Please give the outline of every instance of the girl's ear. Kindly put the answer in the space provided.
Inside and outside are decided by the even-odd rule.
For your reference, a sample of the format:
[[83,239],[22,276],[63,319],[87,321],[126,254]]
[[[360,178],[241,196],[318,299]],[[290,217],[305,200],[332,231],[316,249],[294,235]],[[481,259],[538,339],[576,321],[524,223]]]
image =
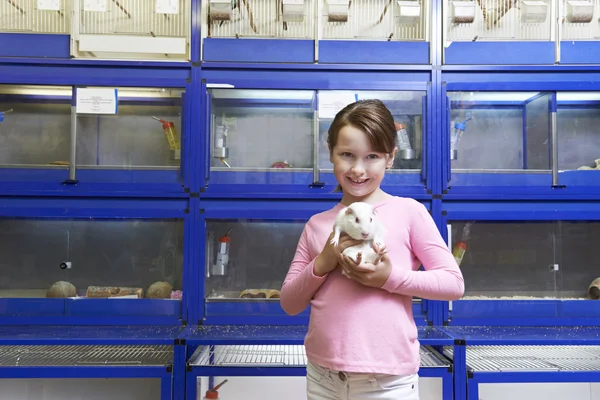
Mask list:
[[327,145],[330,155],[330,162],[334,163],[333,162],[333,155],[331,147],[329,143],[327,143]]
[[399,148],[395,147],[392,153],[388,155],[388,158],[386,166],[387,169],[390,169],[393,165],[395,158],[396,154],[397,156],[398,149]]

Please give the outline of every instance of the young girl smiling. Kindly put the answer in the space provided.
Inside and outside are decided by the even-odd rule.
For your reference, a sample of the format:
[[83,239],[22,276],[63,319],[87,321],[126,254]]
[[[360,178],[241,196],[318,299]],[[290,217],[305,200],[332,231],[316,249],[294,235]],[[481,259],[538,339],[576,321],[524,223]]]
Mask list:
[[[380,188],[386,170],[392,167],[397,150],[394,117],[380,100],[362,100],[349,105],[338,112],[329,130],[328,144],[335,177],[343,194],[341,202],[331,209],[311,217],[303,231],[293,260],[281,290],[281,307],[290,315],[298,314],[311,304],[310,320],[305,343],[307,358],[307,400],[418,400],[419,343],[416,325],[412,313],[412,296],[436,300],[457,300],[464,294],[464,281],[457,264],[425,207],[413,199],[391,196]],[[330,245],[335,217],[341,209],[355,202],[367,202],[376,208],[378,217],[386,229],[385,252],[377,264],[356,263],[341,255],[344,249],[358,243],[346,235],[342,236],[337,246]],[[421,263],[425,271],[418,271]]]

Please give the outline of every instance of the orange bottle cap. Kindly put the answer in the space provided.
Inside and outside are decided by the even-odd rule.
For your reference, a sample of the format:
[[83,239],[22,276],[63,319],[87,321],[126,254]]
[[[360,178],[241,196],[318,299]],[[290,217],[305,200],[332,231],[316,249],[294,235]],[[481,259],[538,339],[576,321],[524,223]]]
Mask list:
[[219,242],[224,243],[230,243],[230,237],[226,235],[224,236],[222,236],[219,240]]
[[218,391],[216,391],[208,390],[205,395],[205,398],[208,399],[218,399],[219,397]]

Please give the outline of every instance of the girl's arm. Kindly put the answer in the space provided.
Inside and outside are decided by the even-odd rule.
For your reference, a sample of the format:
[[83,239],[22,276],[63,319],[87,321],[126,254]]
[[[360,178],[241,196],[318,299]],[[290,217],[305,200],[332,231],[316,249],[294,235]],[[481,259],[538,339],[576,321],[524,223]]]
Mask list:
[[388,279],[382,288],[390,292],[419,297],[432,300],[444,300],[449,301],[456,300],[462,297],[465,289],[463,276],[453,256],[439,232],[433,220],[423,205],[415,201],[414,203],[417,209],[410,225],[410,243],[412,250],[424,267],[425,271],[416,271],[399,268],[392,268]]
[[316,256],[312,256],[309,249],[308,234],[309,225],[306,225],[301,236],[292,262],[281,289],[280,302],[282,308],[288,315],[295,315],[301,312],[309,306],[314,295],[326,279],[328,275],[320,276],[314,275],[314,267]]

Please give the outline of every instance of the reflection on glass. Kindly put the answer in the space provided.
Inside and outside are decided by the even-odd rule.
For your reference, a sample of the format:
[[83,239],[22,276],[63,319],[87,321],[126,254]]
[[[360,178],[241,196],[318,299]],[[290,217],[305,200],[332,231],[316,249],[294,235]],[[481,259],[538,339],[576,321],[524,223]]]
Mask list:
[[77,161],[78,167],[91,166],[124,168],[137,167],[176,167],[180,164],[181,144],[181,99],[167,99],[148,100],[147,103],[119,105],[118,115],[78,115],[78,142]]
[[[324,98],[328,101],[333,102],[337,99],[346,104],[356,100],[371,99],[379,99],[389,108],[396,122],[398,153],[392,169],[386,173],[421,170],[422,161],[422,127],[424,115],[422,103],[426,93],[414,91],[351,91],[319,91],[319,103]],[[336,113],[325,115],[319,114],[319,167],[322,172],[331,172],[333,168],[327,143],[328,130]]]
[[104,220],[0,219],[0,296],[6,298],[81,297],[103,298],[112,297],[141,298],[181,298],[183,251],[183,220]]
[[451,167],[453,171],[474,171],[515,172],[548,171],[550,167],[550,146],[551,142],[550,121],[550,95],[536,92],[449,92],[450,110],[449,132]]
[[313,164],[313,146],[314,92],[310,91],[211,89],[212,100],[211,109],[211,170],[252,171],[262,171],[278,169],[287,171],[312,170]]
[[70,89],[62,101],[55,99],[56,94],[46,90],[45,95],[40,95],[42,88],[23,86],[16,87],[5,85],[0,85],[0,113],[4,113],[4,118],[0,125],[0,166],[42,166],[47,167],[54,165],[68,164],[70,149],[70,128],[71,122]]
[[[174,90],[131,88],[118,88],[118,114],[77,114],[77,168],[111,168],[128,169],[149,167],[156,168],[176,168],[180,165],[181,145],[181,128],[182,90]],[[0,125],[0,166],[61,166],[66,169],[70,162],[71,140],[72,87],[10,86],[0,84],[0,112],[8,111]]]
[[205,290],[208,299],[231,300],[238,299],[242,301],[253,298],[278,300],[281,287],[295,253],[296,247],[306,222],[286,222],[234,220],[209,221],[206,224],[207,235],[206,248]]
[[600,136],[597,128],[600,121],[600,93],[588,92],[563,92],[557,94],[557,98],[558,164],[559,170],[570,170],[591,171],[600,169]]
[[[465,279],[466,289],[464,299],[587,299],[589,285],[600,276],[600,272],[591,267],[600,256],[600,248],[594,245],[594,238],[600,234],[600,222],[531,221],[498,222],[466,221],[453,221],[451,225],[451,241],[453,253],[458,260]],[[465,254],[459,259],[463,250]]]

